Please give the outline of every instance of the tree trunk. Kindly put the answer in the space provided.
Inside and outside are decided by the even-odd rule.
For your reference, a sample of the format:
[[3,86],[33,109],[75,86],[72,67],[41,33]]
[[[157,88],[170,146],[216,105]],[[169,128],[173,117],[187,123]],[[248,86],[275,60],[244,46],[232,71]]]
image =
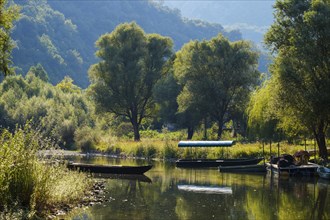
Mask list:
[[237,138],[237,130],[239,130],[235,128],[239,126],[238,125],[237,126],[235,122],[233,119],[233,124],[231,133],[231,137],[233,138]]
[[328,159],[328,154],[326,145],[325,134],[325,127],[323,119],[313,131],[314,132],[314,136],[317,142],[319,150],[319,156],[325,160],[327,161]]
[[190,140],[192,139],[194,132],[194,127],[193,126],[189,126],[188,129],[188,134],[187,139]]
[[223,130],[222,126],[223,127],[222,119],[221,122],[219,119],[218,124],[218,130],[217,139],[220,140],[222,135]]
[[203,139],[206,140],[207,140],[207,119],[205,116],[204,121],[204,135]]
[[131,111],[131,115],[130,120],[133,127],[134,137],[134,141],[138,142],[139,140],[140,142],[140,137],[139,128],[140,124],[138,120],[138,113],[136,109],[137,108],[132,108]]
[[137,122],[133,123],[132,122],[134,134],[134,141],[140,141],[140,139],[139,126]]

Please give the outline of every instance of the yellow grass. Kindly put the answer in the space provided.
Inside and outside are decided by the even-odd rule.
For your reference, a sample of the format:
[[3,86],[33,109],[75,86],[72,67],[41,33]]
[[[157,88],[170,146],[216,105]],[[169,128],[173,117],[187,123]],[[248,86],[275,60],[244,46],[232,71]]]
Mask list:
[[[128,157],[138,157],[151,158],[164,159],[191,158],[218,158],[223,157],[232,158],[255,157],[260,157],[264,156],[268,159],[272,155],[278,156],[278,143],[272,143],[272,151],[270,152],[270,144],[264,144],[264,151],[262,143],[257,142],[248,144],[238,143],[231,147],[209,148],[204,148],[200,147],[196,148],[178,148],[178,140],[164,140],[152,138],[145,138],[138,142],[118,138],[109,142],[102,142],[97,146],[97,150],[106,153]],[[279,154],[293,154],[300,150],[304,150],[306,146],[295,144],[295,145],[282,142],[283,143],[279,143]],[[314,149],[313,144],[309,143],[306,149]]]

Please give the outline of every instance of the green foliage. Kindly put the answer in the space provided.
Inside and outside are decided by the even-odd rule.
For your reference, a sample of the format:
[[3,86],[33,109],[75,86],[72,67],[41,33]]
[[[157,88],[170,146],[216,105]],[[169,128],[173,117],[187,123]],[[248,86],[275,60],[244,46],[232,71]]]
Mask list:
[[47,73],[43,67],[39,62],[36,66],[32,66],[28,72],[27,75],[29,74],[33,74],[37,77],[46,82],[50,81],[49,80],[48,74]]
[[250,139],[254,137],[263,140],[272,140],[275,138],[278,122],[276,98],[274,91],[276,91],[277,87],[273,80],[267,81],[259,88],[252,94],[247,110]]
[[246,101],[253,87],[257,82],[259,74],[256,69],[257,59],[257,54],[251,50],[251,45],[247,42],[243,41],[231,42],[221,35],[216,36],[209,41],[192,41],[185,45],[176,55],[174,66],[175,74],[183,88],[180,94],[177,98],[180,112],[191,111],[191,109],[203,115],[203,118],[210,116],[218,123],[218,140],[221,136],[222,128],[226,121],[229,121],[230,117],[229,113],[235,109],[239,104],[243,105]]
[[294,117],[294,121],[303,126],[303,131],[307,128],[315,136],[320,150],[320,154],[323,158],[327,158],[327,153],[325,140],[325,136],[330,120],[330,78],[329,74],[330,62],[329,58],[330,54],[330,44],[329,40],[330,22],[329,16],[330,10],[330,3],[326,0],[309,0],[303,1],[292,0],[288,1],[278,1],[275,5],[276,12],[275,17],[275,21],[266,35],[265,40],[271,50],[277,53],[275,62],[271,69],[274,79],[279,86],[279,99],[284,110]]
[[14,73],[14,69],[11,66],[12,63],[11,58],[11,52],[15,45],[10,35],[14,25],[14,21],[16,21],[19,17],[19,7],[16,5],[10,5],[9,1],[7,0],[1,0],[0,3],[0,76],[3,75],[5,76],[10,75]]
[[136,157],[141,157],[150,159],[153,158],[157,158],[157,151],[156,147],[152,144],[139,144],[136,149],[134,154],[135,154]]
[[0,165],[1,169],[0,178],[0,217],[3,211],[8,212],[17,212],[21,209],[26,213],[28,218],[37,217],[42,217],[49,208],[57,205],[75,202],[82,197],[89,188],[91,183],[85,175],[73,172],[69,172],[63,165],[54,165],[52,166],[38,157],[38,151],[51,148],[53,146],[48,142],[37,132],[33,131],[28,124],[23,129],[17,128],[13,134],[4,128],[1,132],[0,137],[1,148],[0,146]]
[[165,141],[164,144],[164,148],[163,159],[173,159],[178,157],[177,146],[176,146],[172,144],[168,141]]
[[157,7],[150,1],[105,1],[101,2],[91,1],[85,1],[82,3],[78,1],[68,1],[63,4],[63,2],[40,0],[35,0],[31,1],[16,1],[21,7],[21,18],[13,31],[12,37],[17,43],[18,48],[13,50],[13,61],[18,68],[22,73],[26,73],[32,65],[40,62],[49,74],[50,81],[55,85],[67,75],[71,77],[80,87],[86,88],[89,84],[87,73],[90,66],[98,61],[94,55],[96,51],[94,43],[102,34],[110,32],[119,24],[126,22],[135,21],[140,25],[149,33],[158,33],[174,38],[176,49],[179,48],[190,39],[198,39],[209,38],[219,33],[219,32],[236,39],[242,36],[236,31],[228,32],[220,25],[203,22],[195,22],[184,19],[177,12],[164,7]]
[[40,38],[39,36],[39,40],[42,46],[46,49],[48,54],[55,60],[60,64],[63,65],[65,64],[65,62],[61,55],[59,53],[57,49],[52,42],[49,36],[45,34],[43,34]]
[[159,133],[155,130],[152,130],[148,129],[147,130],[143,130],[140,132],[141,136],[141,137],[145,138],[149,138],[150,139],[159,137]]
[[123,122],[119,124],[120,125],[116,127],[115,132],[116,136],[121,137],[128,136],[126,137],[132,136],[130,135],[134,132],[133,131],[131,123],[127,122]]
[[69,78],[71,77],[65,76],[63,80],[56,85],[56,87],[62,90],[63,92],[68,93],[81,93],[82,91],[79,87],[73,84],[73,79]]
[[13,61],[18,66],[21,73],[26,73],[32,65],[39,62],[49,74],[49,79],[52,83],[56,84],[67,75],[71,76],[79,85],[87,86],[88,82],[86,74],[85,76],[80,74],[85,70],[85,73],[91,62],[95,60],[93,56],[83,58],[81,54],[84,54],[85,43],[81,43],[81,39],[76,25],[70,20],[65,17],[63,13],[57,11],[50,7],[46,0],[37,0],[33,1],[19,1],[21,8],[21,18],[17,24],[12,36],[17,42],[18,48],[13,50]]
[[77,128],[86,125],[93,125],[91,107],[81,91],[69,80],[68,86],[53,86],[37,77],[33,74],[29,74],[24,78],[21,76],[14,76],[6,77],[0,85],[0,109],[4,114],[0,114],[0,119],[3,123],[2,126],[10,128],[12,131],[16,125],[24,125],[29,120],[33,120],[33,122],[39,126],[45,136],[53,139],[58,142],[60,146],[68,148],[73,147],[74,135]]
[[158,109],[157,116],[160,118],[157,118],[158,126],[159,127],[163,126],[164,124],[173,123],[177,122],[177,117],[176,113],[178,109],[178,105],[176,99],[181,89],[177,81],[174,76],[173,71],[173,61],[171,58],[168,63],[165,65],[164,69],[165,73],[164,73],[162,78],[158,81],[154,88],[153,93],[156,104],[157,102]]
[[74,135],[74,139],[75,147],[79,149],[83,152],[92,152],[96,150],[96,144],[100,143],[99,142],[99,136],[93,128],[86,126],[82,126],[84,127],[80,127],[75,131]]
[[134,140],[140,140],[139,127],[143,119],[153,112],[154,102],[152,98],[152,92],[155,85],[160,78],[162,69],[167,59],[171,56],[172,43],[171,39],[154,34],[145,34],[143,30],[135,23],[126,23],[118,26],[112,33],[101,36],[96,44],[99,49],[96,54],[102,61],[92,66],[89,73],[92,83],[91,88],[93,99],[95,100],[97,108],[116,114],[118,116],[124,116],[128,118],[132,124],[134,131]]

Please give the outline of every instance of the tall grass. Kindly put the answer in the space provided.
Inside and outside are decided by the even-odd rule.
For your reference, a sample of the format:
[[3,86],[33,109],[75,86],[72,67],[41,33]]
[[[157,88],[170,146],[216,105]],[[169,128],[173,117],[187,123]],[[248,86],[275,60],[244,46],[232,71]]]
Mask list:
[[[127,157],[139,157],[151,159],[153,158],[162,159],[194,158],[207,158],[211,159],[220,158],[237,158],[260,157],[264,156],[267,160],[272,155],[278,155],[278,143],[272,144],[272,152],[270,152],[269,144],[262,146],[260,142],[245,144],[237,143],[231,147],[224,147],[218,148],[214,147],[210,148],[197,147],[191,148],[178,148],[178,140],[168,139],[143,138],[140,142],[136,142],[123,139],[113,139],[109,142],[105,141],[102,142],[95,148],[99,151],[111,154]],[[290,145],[286,143],[280,143],[280,154],[293,154],[300,150],[304,150],[304,146],[300,145]]]
[[52,165],[46,160],[41,159],[38,155],[38,150],[50,147],[50,144],[41,139],[39,133],[35,131],[28,125],[23,128],[17,128],[15,132],[11,133],[7,130],[2,130],[0,137],[0,217],[5,211],[10,217],[11,213],[22,213],[28,218],[46,215],[47,211],[61,204],[70,203],[74,203],[79,200],[91,186],[91,182],[86,175],[75,172],[69,171],[62,165]]

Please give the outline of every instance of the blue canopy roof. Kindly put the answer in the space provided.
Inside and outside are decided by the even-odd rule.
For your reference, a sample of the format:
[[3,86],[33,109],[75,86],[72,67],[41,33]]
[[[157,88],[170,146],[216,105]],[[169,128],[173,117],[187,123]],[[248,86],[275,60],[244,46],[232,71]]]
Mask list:
[[181,141],[178,143],[178,147],[231,147],[234,143],[234,141]]

